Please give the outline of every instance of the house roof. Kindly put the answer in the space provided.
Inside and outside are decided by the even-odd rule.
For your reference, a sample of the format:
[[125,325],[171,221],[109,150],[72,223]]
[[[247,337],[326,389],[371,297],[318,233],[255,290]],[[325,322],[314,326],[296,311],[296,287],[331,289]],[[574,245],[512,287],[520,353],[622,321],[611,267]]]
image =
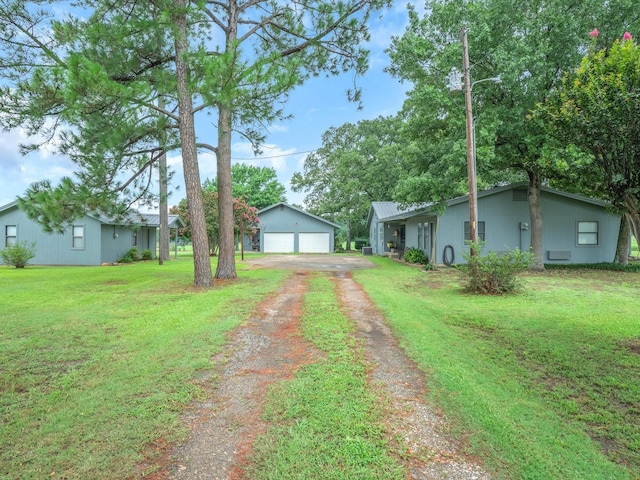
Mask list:
[[388,201],[380,201],[376,202],[372,202],[367,219],[366,226],[368,229],[373,219],[373,215],[377,216],[379,222],[390,218],[394,218],[397,216],[401,216],[411,212],[415,211],[416,207],[415,206],[402,208],[399,203]]
[[301,209],[290,205],[284,202],[279,202],[270,206],[269,206],[262,209],[257,212],[258,216],[263,213],[278,207],[283,206],[318,220],[323,222],[335,228],[341,228],[338,224],[334,223],[323,218],[310,213],[305,211]]
[[[127,212],[122,219],[113,219],[101,214],[88,214],[88,216],[96,219],[104,224],[111,225],[128,225],[132,224],[137,225],[142,225],[150,227],[160,227],[159,214],[141,213],[132,209],[131,211]],[[184,221],[177,215],[168,215],[169,228],[183,228],[185,225]],[[0,213],[14,207],[18,208],[18,202],[15,200],[3,206],[0,206]]]
[[[378,216],[378,222],[388,222],[400,220],[404,220],[418,216],[427,214],[438,215],[433,210],[433,204],[427,205],[407,210],[385,217]],[[604,201],[562,191],[545,186],[541,186],[541,191],[561,196],[575,200],[603,207],[611,206],[610,204]],[[528,182],[520,182],[518,183],[510,184],[496,187],[478,192],[477,198],[481,198],[489,196],[509,190],[522,189],[528,188]],[[451,199],[445,202],[446,207],[468,202],[470,196],[466,195]],[[372,202],[372,208],[374,203],[394,203],[392,202]],[[367,225],[370,223],[368,219]]]

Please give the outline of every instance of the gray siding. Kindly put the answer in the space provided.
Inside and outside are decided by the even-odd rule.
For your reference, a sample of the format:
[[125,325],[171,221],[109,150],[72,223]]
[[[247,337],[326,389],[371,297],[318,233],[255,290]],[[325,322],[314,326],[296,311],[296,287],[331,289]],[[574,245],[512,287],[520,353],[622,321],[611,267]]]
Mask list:
[[299,210],[290,207],[284,204],[279,204],[271,208],[263,209],[259,214],[260,241],[261,251],[264,247],[264,233],[294,233],[294,253],[299,252],[299,233],[329,233],[330,245],[330,251],[333,252],[335,248],[334,232],[335,228],[333,225]]
[[[39,224],[31,220],[16,205],[0,211],[0,249],[4,249],[5,241],[5,226],[10,225],[17,225],[17,242],[35,242],[36,255],[29,263],[37,265],[97,265],[114,262],[123,256],[133,245],[133,226],[107,225],[94,217],[86,216],[72,223],[84,227],[84,246],[80,248],[73,248],[72,241],[72,229],[68,228],[61,234],[44,232]],[[146,249],[150,249],[155,257],[156,245],[156,227],[138,227],[137,249],[141,252]]]
[[[544,262],[557,263],[596,263],[613,261],[615,251],[620,220],[619,216],[607,213],[604,207],[543,191],[541,198],[543,217],[543,248]],[[508,190],[478,199],[478,222],[485,222],[485,251],[503,252],[515,249],[528,250],[531,244],[529,205],[527,201],[514,201],[512,190]],[[451,245],[454,249],[456,263],[463,263],[462,252],[469,250],[464,243],[464,222],[469,220],[468,202],[463,202],[449,207],[441,218],[438,236],[437,261],[442,262],[445,245]],[[579,221],[599,221],[599,245],[589,246],[581,246],[577,244],[577,227]],[[549,251],[570,251],[570,258],[562,260],[549,260]],[[529,224],[529,229],[521,230],[521,223]]]
[[[541,193],[541,205],[543,217],[543,262],[548,263],[592,263],[611,262],[614,258],[621,216],[608,213],[604,203],[549,189],[543,189]],[[452,246],[455,263],[464,263],[463,253],[469,250],[464,239],[464,224],[469,221],[468,198],[453,199],[439,220],[436,239],[436,216],[425,209],[380,220],[375,214],[371,214],[370,237],[375,254],[383,254],[385,242],[393,239],[386,235],[399,225],[404,225],[406,234],[405,248],[419,246],[431,259],[430,242],[435,242],[435,261],[443,264],[445,247]],[[531,243],[530,217],[525,185],[520,184],[514,187],[502,187],[480,193],[478,197],[478,223],[484,222],[485,240],[485,252],[493,251],[500,253],[516,249],[529,250]],[[598,222],[598,245],[578,245],[578,222]],[[419,223],[428,223],[429,240],[425,242],[424,236],[418,241]],[[381,226],[384,230],[384,242],[375,235]]]

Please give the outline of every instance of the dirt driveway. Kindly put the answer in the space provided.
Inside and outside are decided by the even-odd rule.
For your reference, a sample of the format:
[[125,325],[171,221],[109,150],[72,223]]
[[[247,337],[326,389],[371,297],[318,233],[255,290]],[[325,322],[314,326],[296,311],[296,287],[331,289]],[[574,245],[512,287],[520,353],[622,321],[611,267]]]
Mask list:
[[274,267],[295,270],[275,294],[263,301],[251,319],[236,329],[225,351],[213,360],[217,368],[202,380],[209,385],[210,397],[193,407],[183,419],[191,432],[184,444],[166,447],[163,463],[147,480],[250,480],[245,473],[248,458],[251,454],[254,439],[268,428],[261,415],[267,390],[271,384],[293,377],[300,368],[317,361],[323,354],[303,339],[300,328],[301,316],[312,270],[326,270],[312,275],[325,275],[335,283],[340,310],[353,321],[356,336],[370,364],[369,382],[388,408],[386,429],[388,436],[402,454],[397,460],[405,464],[406,479],[421,480],[465,479],[484,480],[491,478],[479,462],[463,455],[457,440],[447,436],[447,425],[436,408],[425,401],[425,378],[399,346],[386,324],[383,316],[347,270],[355,268],[368,268],[374,266],[366,257],[350,256],[321,256],[280,255],[253,259],[248,261],[254,268]]

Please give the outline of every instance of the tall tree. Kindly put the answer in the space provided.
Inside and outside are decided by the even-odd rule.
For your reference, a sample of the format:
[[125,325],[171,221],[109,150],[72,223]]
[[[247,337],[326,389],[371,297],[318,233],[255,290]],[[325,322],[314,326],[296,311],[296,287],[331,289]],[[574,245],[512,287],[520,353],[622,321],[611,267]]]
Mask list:
[[[248,204],[260,210],[276,203],[281,202],[286,202],[286,187],[278,181],[275,169],[268,167],[261,167],[237,163],[231,166],[232,186],[233,194],[235,198],[245,198]],[[206,179],[203,185],[203,189],[217,191],[217,179],[210,180]]]
[[[578,155],[563,157],[575,188],[580,188],[607,200],[630,221],[636,239],[640,233],[640,123],[640,49],[627,32],[622,40],[616,40],[611,47],[591,51],[576,70],[565,75],[561,83],[544,104],[539,105],[538,116],[550,124],[550,131],[554,132],[560,142],[573,145],[590,154],[588,160]],[[628,240],[628,230],[622,229],[620,241]],[[598,36],[598,29],[591,32],[595,42]],[[624,255],[620,260],[625,263]]]
[[[501,175],[508,180],[514,173],[528,177],[531,224],[531,245],[536,258],[535,268],[543,269],[542,242],[542,216],[540,206],[540,188],[545,178],[555,173],[543,156],[548,139],[545,130],[527,116],[537,103],[543,101],[558,83],[562,70],[578,64],[586,44],[584,33],[591,30],[597,22],[612,24],[638,21],[638,10],[631,0],[617,0],[612,2],[560,0],[549,2],[526,0],[515,3],[508,0],[464,1],[444,2],[428,1],[425,15],[421,18],[414,9],[410,9],[410,24],[403,36],[394,39],[390,51],[392,60],[391,73],[414,84],[407,103],[407,112],[418,125],[413,127],[414,132],[425,132],[424,141],[442,145],[431,147],[429,154],[421,158],[414,168],[418,174],[425,176],[424,191],[435,185],[439,196],[446,192],[446,185],[437,181],[438,169],[450,185],[459,190],[462,180],[455,180],[455,172],[462,172],[464,150],[459,140],[453,140],[452,135],[464,138],[462,118],[464,114],[461,99],[454,99],[443,84],[452,67],[461,68],[460,32],[464,26],[469,30],[469,50],[472,82],[501,75],[502,82],[499,86],[489,82],[476,86],[472,92],[475,104],[478,153],[477,167],[479,183],[488,182]],[[449,151],[443,163],[437,149]],[[420,117],[426,122],[419,129]]]
[[[158,113],[147,94],[161,87],[163,95],[171,92],[180,112],[162,111],[179,126],[184,169],[192,221],[198,228],[193,230],[195,279],[196,286],[210,286],[203,208],[199,205],[200,189],[196,147],[212,149],[217,156],[221,248],[216,277],[235,277],[233,214],[230,162],[232,133],[237,131],[250,140],[257,151],[264,136],[264,127],[285,115],[280,105],[292,89],[300,85],[310,76],[321,73],[336,74],[351,70],[358,76],[367,69],[366,52],[361,46],[368,38],[367,21],[371,12],[388,4],[390,0],[353,0],[337,3],[319,0],[284,2],[261,0],[242,2],[236,0],[199,2],[150,0],[140,2],[118,1],[79,2],[79,6],[94,12],[87,21],[77,17],[54,23],[55,41],[50,44],[33,33],[34,25],[51,14],[43,9],[33,16],[23,0],[13,0],[0,14],[9,26],[3,37],[5,50],[11,68],[13,85],[3,93],[13,97],[14,119],[4,124],[15,126],[30,122],[40,132],[46,123],[34,119],[54,116],[56,128],[59,120],[70,121],[71,106],[90,87],[101,104],[144,107]],[[212,108],[217,114],[217,145],[197,142],[193,118],[194,113]],[[173,46],[172,56],[150,55],[136,44],[152,45],[158,31],[169,32],[167,44]],[[91,136],[78,126],[86,121],[73,120],[73,131],[89,145]],[[141,187],[127,181],[127,187],[111,190],[104,203],[132,187]],[[20,109],[35,98],[42,114]],[[76,202],[80,195],[72,188],[58,192]],[[81,177],[85,168],[98,169],[97,156],[89,166],[85,159],[80,164]],[[31,56],[27,59],[13,55],[13,48],[25,48]],[[109,122],[101,117],[102,127],[93,133],[109,131]],[[97,187],[84,198],[98,198],[101,190]],[[14,7],[25,21],[16,27]],[[359,91],[351,91],[350,99],[359,100]],[[86,191],[83,182],[74,185],[77,191]],[[67,77],[72,74],[84,82],[74,83]],[[109,173],[119,170],[112,167],[121,157],[109,164]],[[86,55],[91,49],[104,55]],[[152,117],[141,112],[140,120]],[[194,98],[203,102],[194,107]],[[23,44],[22,35],[26,35],[28,42]],[[47,95],[55,99],[54,106]]]
[[291,183],[293,191],[306,192],[305,203],[311,212],[330,218],[345,225],[347,230],[347,241],[349,246],[352,235],[362,234],[371,201],[391,200],[393,191],[397,183],[404,173],[400,159],[401,146],[398,142],[401,121],[395,117],[380,117],[372,120],[364,120],[355,124],[347,123],[339,127],[332,127],[322,135],[322,147],[305,158],[303,173],[297,172],[293,175]]

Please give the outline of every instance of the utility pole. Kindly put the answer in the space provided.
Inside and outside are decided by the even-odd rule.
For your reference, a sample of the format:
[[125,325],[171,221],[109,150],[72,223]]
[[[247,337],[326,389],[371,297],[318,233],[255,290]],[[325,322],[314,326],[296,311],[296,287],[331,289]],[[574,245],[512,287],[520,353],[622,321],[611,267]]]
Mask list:
[[469,200],[469,241],[471,242],[470,253],[473,257],[477,253],[474,246],[477,242],[477,192],[476,169],[474,129],[474,122],[472,108],[472,87],[470,75],[469,55],[467,37],[467,29],[463,27],[461,35],[462,39],[463,62],[464,89],[466,113],[466,133],[467,165],[468,178]]

